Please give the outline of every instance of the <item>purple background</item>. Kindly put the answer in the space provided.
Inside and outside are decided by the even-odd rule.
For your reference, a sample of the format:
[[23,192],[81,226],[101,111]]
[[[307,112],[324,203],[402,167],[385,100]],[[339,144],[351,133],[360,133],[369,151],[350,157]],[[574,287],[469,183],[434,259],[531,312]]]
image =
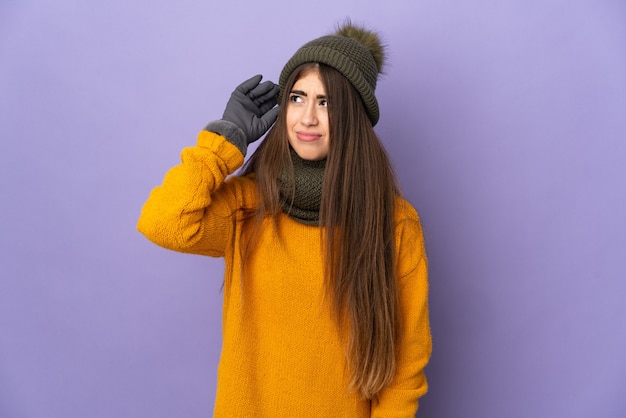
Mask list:
[[222,261],[174,253],[153,246],[134,229],[144,199],[208,120],[219,118],[232,88],[256,72],[276,80],[283,64],[300,44],[324,34],[346,16],[380,29],[390,47],[388,72],[377,88],[383,115],[377,128],[395,162],[405,193],[422,215],[431,264],[431,310],[435,352],[427,371],[431,386],[418,416],[443,418],[590,417],[617,418],[626,415],[626,186],[626,3],[620,0],[399,1],[321,0],[316,2],[270,1],[66,1],[2,0],[0,14],[0,416],[9,418],[126,417],[210,417],[219,351]]

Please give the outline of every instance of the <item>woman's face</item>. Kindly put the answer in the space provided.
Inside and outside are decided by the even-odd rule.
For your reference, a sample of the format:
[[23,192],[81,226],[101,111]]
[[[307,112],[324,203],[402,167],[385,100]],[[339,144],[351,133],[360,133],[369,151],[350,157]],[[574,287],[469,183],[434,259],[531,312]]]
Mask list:
[[294,85],[289,95],[286,113],[286,122],[289,142],[292,147],[301,158],[307,160],[320,160],[327,157],[329,150],[329,120],[325,89],[318,70],[313,69],[303,73]]

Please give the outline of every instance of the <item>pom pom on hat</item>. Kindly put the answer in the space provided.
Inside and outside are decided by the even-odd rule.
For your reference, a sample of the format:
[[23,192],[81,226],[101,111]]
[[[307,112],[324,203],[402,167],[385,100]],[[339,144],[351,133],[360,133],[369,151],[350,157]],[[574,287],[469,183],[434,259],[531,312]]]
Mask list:
[[378,77],[382,72],[385,62],[385,52],[379,36],[373,31],[354,25],[348,20],[337,28],[333,34],[321,37],[307,43],[297,50],[282,70],[279,81],[280,90],[282,95],[287,81],[292,72],[300,65],[311,62],[315,62],[325,64],[337,70],[349,80],[359,93],[363,101],[369,118],[374,126],[379,120],[379,109],[377,100],[374,94]]
[[386,57],[384,47],[378,34],[365,28],[353,25],[349,20],[343,25],[339,25],[334,35],[347,37],[356,40],[367,49],[369,50],[376,64],[379,73],[383,72]]

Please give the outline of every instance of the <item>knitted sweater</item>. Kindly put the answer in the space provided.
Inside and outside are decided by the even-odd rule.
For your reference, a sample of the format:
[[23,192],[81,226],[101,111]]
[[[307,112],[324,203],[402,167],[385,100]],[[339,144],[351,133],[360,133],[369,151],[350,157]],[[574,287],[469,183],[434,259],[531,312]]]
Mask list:
[[153,190],[143,208],[138,224],[139,231],[156,244],[172,250],[225,258],[223,317],[222,321],[223,343],[218,372],[218,381],[214,417],[238,417],[413,417],[418,407],[418,398],[426,392],[427,384],[423,370],[430,357],[431,347],[427,300],[427,262],[419,219],[413,207],[398,197],[395,230],[402,327],[396,374],[393,383],[382,391],[377,402],[365,400],[349,389],[349,372],[339,330],[332,318],[329,298],[325,297],[319,227],[302,224],[281,213],[276,225],[269,220],[263,224],[259,242],[247,260],[242,281],[240,250],[250,235],[252,221],[244,219],[242,208],[255,208],[257,196],[254,176],[228,176],[243,164],[243,157],[240,151],[223,137],[203,130],[199,135],[197,145],[183,150],[181,164],[169,170],[162,185]]

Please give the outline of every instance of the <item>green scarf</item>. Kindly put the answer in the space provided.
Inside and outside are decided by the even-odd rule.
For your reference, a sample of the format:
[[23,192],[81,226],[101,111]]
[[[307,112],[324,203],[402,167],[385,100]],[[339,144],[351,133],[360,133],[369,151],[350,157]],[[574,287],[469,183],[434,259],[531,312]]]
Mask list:
[[284,169],[279,181],[281,202],[283,212],[295,220],[308,225],[319,225],[319,213],[321,200],[326,159],[317,161],[305,160],[299,157],[295,151],[291,148],[291,153],[294,169],[293,174],[288,167]]

